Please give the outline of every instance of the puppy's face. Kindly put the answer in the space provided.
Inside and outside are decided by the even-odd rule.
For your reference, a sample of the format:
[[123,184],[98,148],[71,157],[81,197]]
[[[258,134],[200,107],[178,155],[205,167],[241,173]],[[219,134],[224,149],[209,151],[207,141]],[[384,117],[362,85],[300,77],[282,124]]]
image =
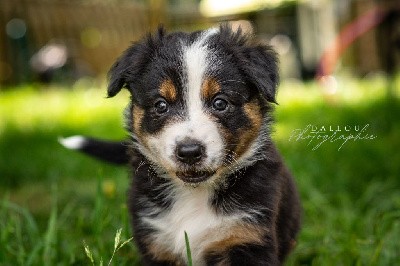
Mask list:
[[249,44],[249,40],[238,32],[234,33],[227,27],[189,34],[177,33],[167,35],[161,28],[156,36],[150,36],[144,41],[129,48],[110,70],[111,80],[108,92],[112,97],[124,86],[132,93],[132,101],[128,114],[128,127],[136,140],[139,149],[165,176],[188,183],[215,182],[222,176],[235,171],[252,162],[266,138],[265,114],[268,107],[267,101],[274,102],[277,74],[275,56],[265,46]]

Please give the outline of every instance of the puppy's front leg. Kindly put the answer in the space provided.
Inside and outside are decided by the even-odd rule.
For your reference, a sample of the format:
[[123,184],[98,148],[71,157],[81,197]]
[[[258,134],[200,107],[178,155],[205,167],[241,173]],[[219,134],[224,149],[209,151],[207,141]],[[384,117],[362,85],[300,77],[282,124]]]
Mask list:
[[236,246],[229,249],[226,254],[216,254],[212,255],[207,258],[207,266],[214,266],[216,265],[221,266],[242,266],[246,265],[253,266],[272,266],[281,265],[278,256],[278,251],[276,241],[275,242],[273,238],[267,239],[268,243],[263,245],[257,244],[252,244]]
[[229,253],[229,263],[226,265],[235,266],[243,265],[262,266],[260,265],[267,266],[273,266],[280,265],[278,258],[278,254],[277,249],[271,246],[249,245],[250,246],[234,247]]

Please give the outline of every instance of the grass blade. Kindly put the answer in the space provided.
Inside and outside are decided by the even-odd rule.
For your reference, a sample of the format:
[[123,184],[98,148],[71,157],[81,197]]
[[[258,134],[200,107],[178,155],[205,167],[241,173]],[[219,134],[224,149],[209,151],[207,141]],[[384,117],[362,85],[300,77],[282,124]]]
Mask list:
[[83,241],[84,247],[85,252],[87,257],[88,257],[92,264],[93,265],[94,265],[94,261],[93,256],[88,245],[84,242],[86,241]]
[[192,260],[190,245],[188,236],[186,231],[184,231],[185,239],[186,246],[187,256],[188,262],[188,266],[192,266],[193,265]]
[[46,233],[45,232],[44,243],[44,248],[43,259],[44,265],[52,265],[54,262],[56,255],[57,251],[55,247],[57,243],[57,227],[58,211],[57,190],[55,184],[52,188],[52,192],[54,200],[52,204],[52,207]]
[[125,241],[121,244],[121,240],[122,228],[120,228],[119,230],[118,228],[114,241],[114,250],[108,264],[108,266],[111,265],[113,259],[116,253],[116,252],[133,239],[134,238],[131,238]]
[[119,245],[121,237],[122,229],[121,227],[119,230],[118,228],[116,235],[115,234],[114,245],[114,252],[116,251]]

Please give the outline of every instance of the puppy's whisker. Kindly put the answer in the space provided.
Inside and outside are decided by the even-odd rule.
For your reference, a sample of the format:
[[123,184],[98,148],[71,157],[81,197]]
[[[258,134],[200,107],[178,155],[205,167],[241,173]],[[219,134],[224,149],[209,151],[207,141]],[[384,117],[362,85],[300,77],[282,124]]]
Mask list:
[[238,83],[246,84],[246,82],[239,80],[223,80],[219,82],[222,84],[229,83],[233,82]]
[[147,163],[143,160],[141,160],[138,166],[135,171],[135,173],[136,175],[140,167],[146,164]]

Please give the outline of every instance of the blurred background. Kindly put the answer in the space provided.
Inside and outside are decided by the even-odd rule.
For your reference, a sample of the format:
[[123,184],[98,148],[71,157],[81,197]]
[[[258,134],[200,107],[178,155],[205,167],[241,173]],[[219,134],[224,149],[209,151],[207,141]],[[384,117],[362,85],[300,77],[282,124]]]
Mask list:
[[340,0],[336,1],[254,0],[234,0],[230,1],[198,0],[92,0],[88,1],[26,0],[2,0],[0,4],[0,81],[2,85],[12,85],[30,82],[75,82],[81,78],[88,77],[96,78],[105,74],[113,61],[131,42],[137,40],[147,32],[153,30],[161,23],[171,30],[190,30],[201,29],[212,26],[221,21],[233,21],[247,30],[252,26],[259,37],[274,46],[280,55],[282,63],[282,74],[284,78],[311,79],[320,71],[331,71],[339,69],[360,76],[383,71],[391,74],[399,64],[399,11],[398,1],[359,0],[355,1]]
[[[128,0],[0,0],[0,265],[83,265],[91,264],[83,243],[88,247],[96,265],[111,258],[114,250],[114,234],[122,227],[122,239],[129,239],[131,232],[125,201],[129,182],[127,169],[104,164],[64,149],[57,143],[57,138],[78,134],[116,140],[125,138],[122,114],[130,96],[125,92],[112,99],[105,99],[106,74],[113,62],[129,45],[162,24],[170,31],[189,31],[203,29],[226,22],[255,34],[263,41],[272,45],[279,55],[281,80],[273,137],[294,175],[301,194],[304,212],[303,227],[296,248],[287,265],[394,265],[400,261],[400,111],[400,2],[394,0]],[[328,141],[315,148],[318,143],[297,137],[299,131],[316,128],[320,135],[343,137],[360,133],[362,138],[345,142],[339,139]],[[116,265],[139,265],[134,244],[130,243],[119,249],[112,261]]]

